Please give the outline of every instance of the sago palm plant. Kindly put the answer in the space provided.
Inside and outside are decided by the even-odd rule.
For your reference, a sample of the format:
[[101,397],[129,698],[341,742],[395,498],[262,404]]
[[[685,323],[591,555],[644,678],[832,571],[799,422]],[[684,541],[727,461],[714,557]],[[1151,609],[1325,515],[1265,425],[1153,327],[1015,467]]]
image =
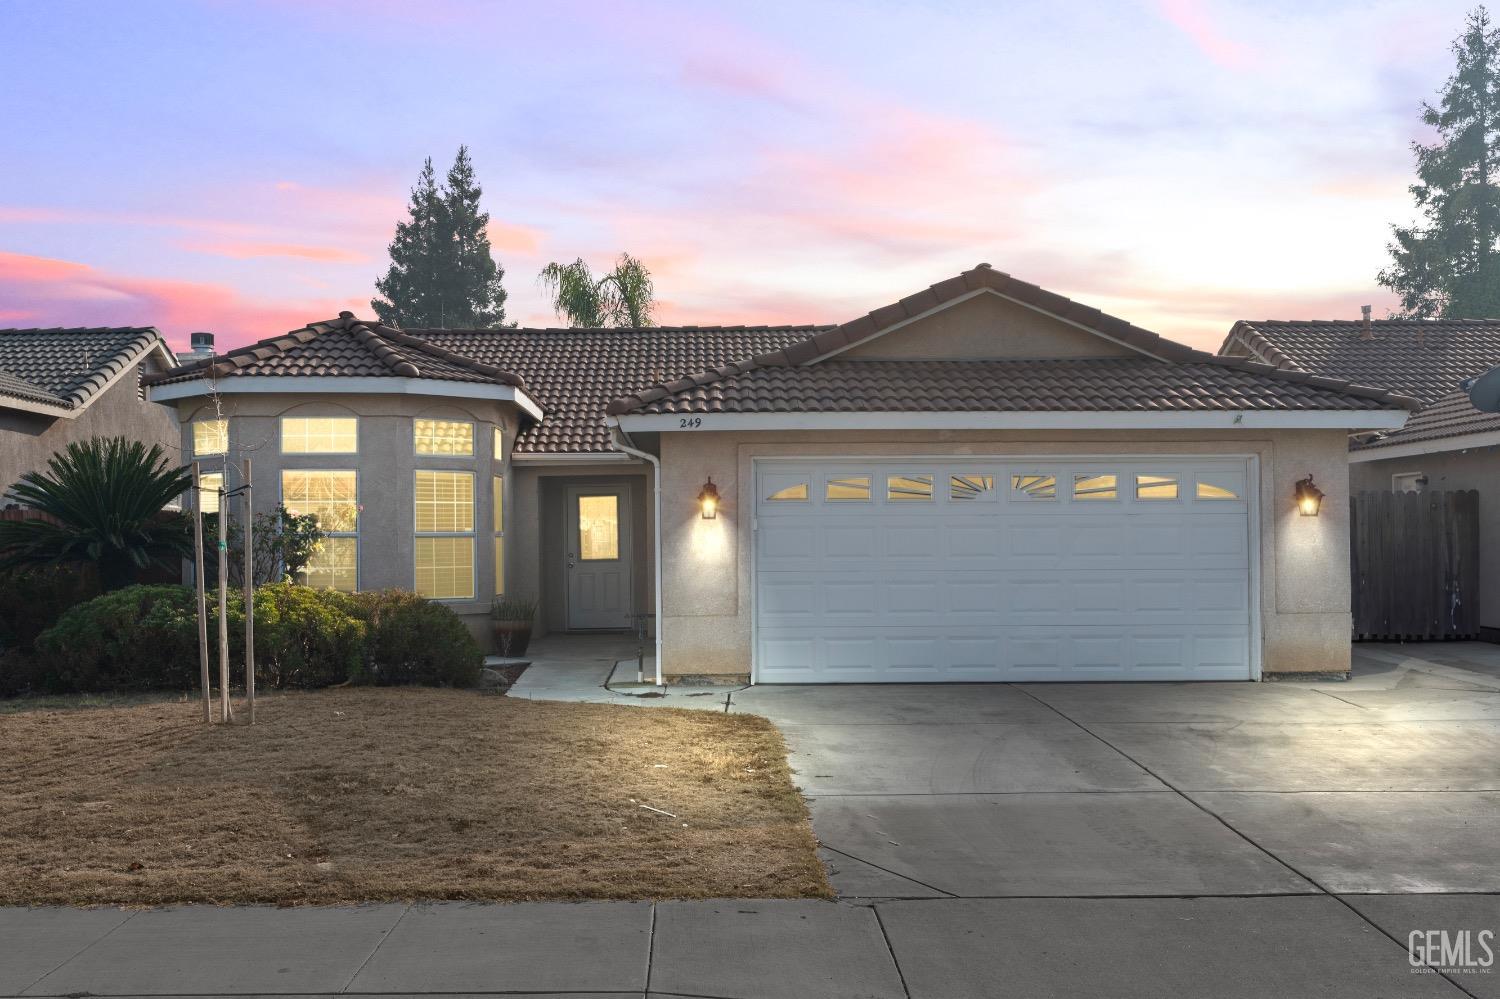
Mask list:
[[191,554],[190,538],[182,518],[162,517],[163,508],[191,487],[191,475],[186,467],[172,467],[160,447],[122,438],[96,438],[71,444],[49,459],[47,471],[27,473],[10,491],[11,498],[52,518],[0,522],[0,572],[11,573],[39,566],[96,565],[101,587],[110,591],[132,583],[136,571]]

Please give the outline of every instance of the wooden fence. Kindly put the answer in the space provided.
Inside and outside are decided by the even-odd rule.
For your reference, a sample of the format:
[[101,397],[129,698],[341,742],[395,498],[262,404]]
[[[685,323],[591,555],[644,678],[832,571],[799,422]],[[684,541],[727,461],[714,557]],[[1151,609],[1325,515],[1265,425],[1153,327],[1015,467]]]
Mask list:
[[1386,640],[1469,639],[1479,634],[1479,535],[1478,492],[1471,490],[1444,492],[1367,492],[1351,497],[1351,554],[1353,633],[1355,639]]

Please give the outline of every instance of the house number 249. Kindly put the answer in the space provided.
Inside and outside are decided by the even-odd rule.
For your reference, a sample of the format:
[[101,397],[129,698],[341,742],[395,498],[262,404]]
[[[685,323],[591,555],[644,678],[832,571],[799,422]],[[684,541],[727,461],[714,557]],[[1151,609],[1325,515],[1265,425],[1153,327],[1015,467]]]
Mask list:
[[702,417],[688,417],[686,418],[680,418],[680,423],[679,425],[681,429],[697,429],[702,427]]

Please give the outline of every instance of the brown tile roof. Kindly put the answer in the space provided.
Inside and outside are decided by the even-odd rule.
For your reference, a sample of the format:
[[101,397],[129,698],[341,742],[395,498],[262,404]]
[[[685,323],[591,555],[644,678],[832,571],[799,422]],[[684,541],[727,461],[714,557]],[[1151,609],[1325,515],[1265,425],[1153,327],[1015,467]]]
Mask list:
[[545,420],[520,435],[514,447],[518,453],[611,453],[604,411],[611,401],[680,374],[720,366],[741,358],[789,347],[830,327],[806,326],[657,327],[641,329],[575,329],[413,330],[409,333],[444,348],[514,371],[525,377],[528,393],[547,413]]
[[1500,361],[1500,319],[1476,320],[1372,320],[1373,340],[1361,340],[1361,321],[1237,321],[1220,348],[1220,354],[1239,350],[1268,363],[1367,385],[1379,385],[1429,404],[1451,392],[1461,380],[1478,375]]
[[1398,430],[1368,439],[1351,442],[1351,451],[1365,451],[1405,444],[1432,442],[1478,433],[1500,431],[1500,413],[1481,412],[1473,407],[1465,390],[1456,389],[1427,406],[1412,416],[1404,426]]
[[1118,318],[993,269],[989,264],[981,263],[974,268],[849,322],[825,330],[787,354],[790,364],[803,364],[876,336],[897,324],[980,290],[990,290],[1034,308],[1095,331],[1149,355],[1168,360],[1185,359],[1200,352]]
[[350,312],[342,312],[337,320],[313,323],[304,328],[145,378],[146,384],[159,385],[203,379],[211,380],[227,377],[379,377],[422,378],[479,383],[496,383],[525,389],[520,376],[490,364],[452,352],[404,332],[372,322],[359,321]]
[[823,412],[1021,412],[1241,410],[1370,410],[1388,408],[1395,404],[1375,394],[1356,394],[1310,380],[1294,381],[1215,361],[1171,362],[1143,356],[1086,359],[953,361],[832,358],[806,367],[780,365],[756,366],[710,378],[631,408],[611,407],[611,411],[649,414]]
[[[934,378],[959,379],[971,368],[983,382],[969,385],[974,403],[961,408],[1010,410],[1129,409],[1330,409],[1416,408],[1417,402],[1389,391],[1279,368],[1243,358],[1216,356],[1170,340],[983,265],[791,347],[708,369],[614,400],[607,413],[876,411],[923,411],[949,409],[948,403],[961,398]],[[1008,361],[952,362],[821,360],[834,352],[872,338],[899,323],[985,288],[1092,330],[1141,352],[1142,358],[1115,358],[1115,365],[1063,361]],[[1046,372],[1050,381],[1036,393],[1017,380]],[[1116,391],[1109,386],[1112,377],[1133,380]]]
[[71,409],[86,407],[98,391],[124,369],[132,365],[157,344],[165,345],[159,332],[153,327],[117,327],[109,328],[50,328],[0,329],[0,397],[11,397]]

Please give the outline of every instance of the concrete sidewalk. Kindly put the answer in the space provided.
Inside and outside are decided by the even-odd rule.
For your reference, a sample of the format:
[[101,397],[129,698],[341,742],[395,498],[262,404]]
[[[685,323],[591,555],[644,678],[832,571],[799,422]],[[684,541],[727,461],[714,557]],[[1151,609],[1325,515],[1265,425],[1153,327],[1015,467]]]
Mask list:
[[[143,911],[54,909],[0,910],[0,996],[431,996],[438,995],[723,997],[727,999],[963,999],[970,997],[1223,997],[1308,996],[1348,999],[1401,996],[1461,997],[1467,993],[1439,975],[1412,973],[1404,944],[1407,926],[1494,928],[1500,915],[1495,896],[1304,897],[1129,899],[943,899],[856,904],[801,901],[376,905],[352,908],[177,908]],[[1469,995],[1500,996],[1500,975],[1460,978]]]

